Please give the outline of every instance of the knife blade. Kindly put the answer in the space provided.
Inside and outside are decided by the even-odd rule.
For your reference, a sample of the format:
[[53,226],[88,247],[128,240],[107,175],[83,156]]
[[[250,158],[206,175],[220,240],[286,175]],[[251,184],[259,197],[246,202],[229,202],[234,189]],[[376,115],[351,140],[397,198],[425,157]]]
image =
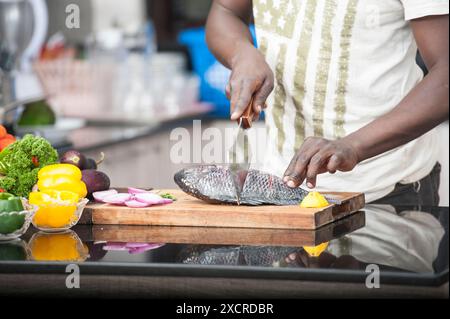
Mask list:
[[243,114],[238,120],[238,129],[234,143],[230,151],[230,170],[236,192],[237,203],[240,205],[241,195],[251,162],[251,153],[249,139],[246,131],[252,126],[253,114],[253,100],[252,98],[249,104],[243,113]]

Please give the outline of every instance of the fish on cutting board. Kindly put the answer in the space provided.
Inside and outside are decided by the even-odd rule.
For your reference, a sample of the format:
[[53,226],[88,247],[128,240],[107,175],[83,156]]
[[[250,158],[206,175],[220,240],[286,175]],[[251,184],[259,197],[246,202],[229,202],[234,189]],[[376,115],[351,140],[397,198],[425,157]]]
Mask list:
[[[184,169],[175,174],[174,179],[176,184],[186,193],[200,199],[210,203],[221,204],[237,204],[236,188],[233,183],[232,175],[230,170],[227,166],[207,165]],[[255,170],[249,170],[243,188],[240,198],[239,204],[253,206],[266,204],[269,205],[294,205],[299,204],[308,193],[305,189],[299,188],[294,189],[287,187],[279,177]]]

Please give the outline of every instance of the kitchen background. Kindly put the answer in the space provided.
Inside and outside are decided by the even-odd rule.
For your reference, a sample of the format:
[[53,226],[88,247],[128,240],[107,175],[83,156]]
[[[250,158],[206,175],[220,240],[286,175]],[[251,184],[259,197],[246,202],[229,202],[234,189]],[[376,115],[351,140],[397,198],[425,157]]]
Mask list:
[[[218,127],[223,133],[227,127],[235,127],[228,120],[228,103],[222,93],[230,72],[219,64],[206,49],[203,27],[212,0],[30,0],[44,3],[47,13],[42,10],[35,14],[34,20],[44,23],[45,43],[44,49],[24,53],[15,70],[16,98],[20,101],[27,100],[25,110],[45,107],[41,100],[45,96],[56,116],[56,124],[36,127],[39,123],[20,122],[22,116],[17,111],[6,113],[6,107],[0,108],[3,119],[18,134],[33,132],[47,137],[61,150],[75,148],[93,157],[98,157],[101,152],[105,152],[105,159],[101,167],[110,177],[114,186],[125,186],[169,188],[174,186],[172,175],[188,163],[173,163],[169,157],[173,143],[168,139],[173,128],[184,127],[193,135],[193,119],[202,119],[202,130],[211,127]],[[449,155],[448,122],[439,127],[442,145],[440,161],[443,167],[441,189],[441,205],[448,205]],[[72,3],[79,7],[79,28],[69,28],[77,25],[77,21],[69,18],[72,11],[66,12]],[[265,137],[259,133],[256,139],[256,149],[264,150]],[[33,55],[39,57],[31,63]],[[256,127],[262,127],[263,123],[259,122]]]

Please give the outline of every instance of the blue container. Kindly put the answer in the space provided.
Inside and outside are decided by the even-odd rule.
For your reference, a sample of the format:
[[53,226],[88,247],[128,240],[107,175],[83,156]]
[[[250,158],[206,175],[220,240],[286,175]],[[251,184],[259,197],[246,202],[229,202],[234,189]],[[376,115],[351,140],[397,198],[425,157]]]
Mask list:
[[[230,74],[230,70],[226,68],[219,62],[216,59],[209,50],[206,43],[205,34],[205,28],[200,28],[186,29],[180,33],[178,39],[179,43],[187,46],[191,57],[194,71],[200,77],[200,97],[201,101],[212,103],[215,107],[211,115],[213,117],[228,118],[230,113],[229,108],[229,102],[225,94],[225,88],[228,82]],[[254,28],[250,27],[255,42],[256,44]]]

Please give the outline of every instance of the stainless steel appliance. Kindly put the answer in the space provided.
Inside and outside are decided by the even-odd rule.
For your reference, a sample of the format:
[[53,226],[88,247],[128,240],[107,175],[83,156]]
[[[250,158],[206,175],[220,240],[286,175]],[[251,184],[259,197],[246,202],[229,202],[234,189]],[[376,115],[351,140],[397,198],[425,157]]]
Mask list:
[[15,93],[15,80],[16,76],[24,57],[31,58],[37,56],[46,35],[48,21],[47,20],[46,6],[44,0],[0,0],[0,123],[7,106],[17,104]]

